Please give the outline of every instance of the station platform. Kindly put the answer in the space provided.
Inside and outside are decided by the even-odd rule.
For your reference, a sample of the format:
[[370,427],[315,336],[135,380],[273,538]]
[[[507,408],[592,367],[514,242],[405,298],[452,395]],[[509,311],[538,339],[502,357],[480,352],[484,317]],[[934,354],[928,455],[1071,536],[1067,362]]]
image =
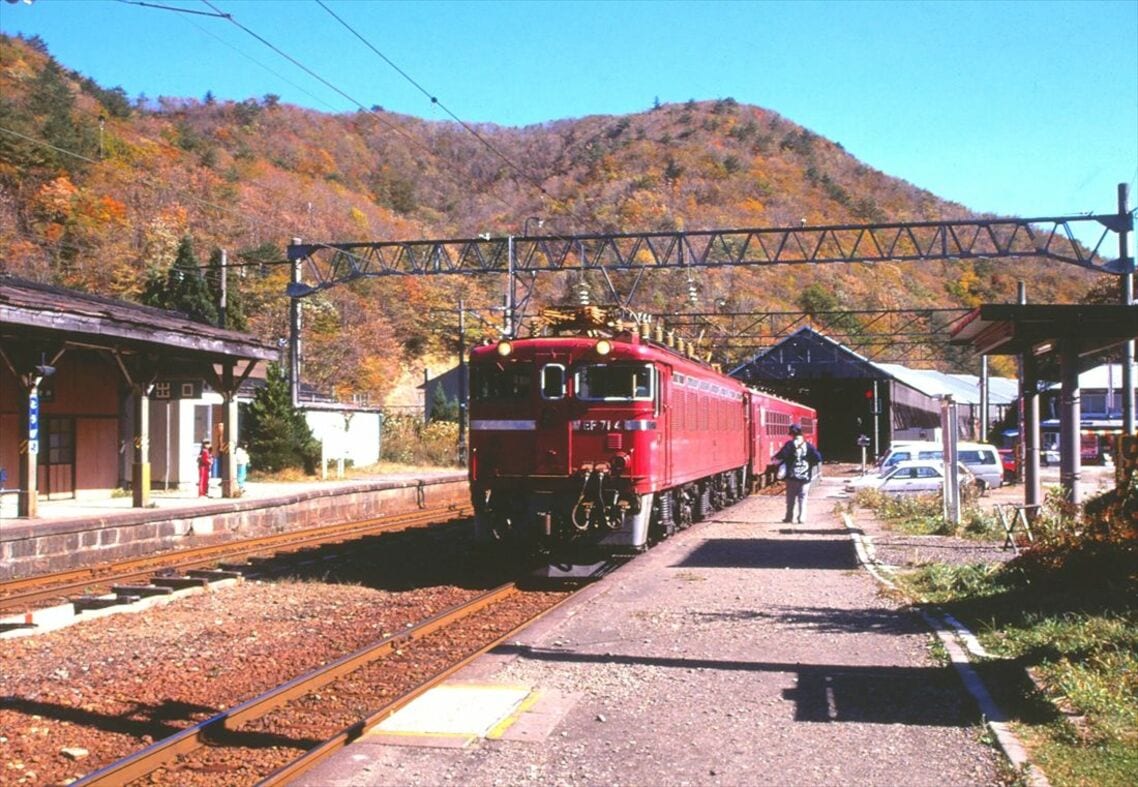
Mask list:
[[822,478],[812,491],[807,525],[784,525],[782,496],[754,496],[664,542],[583,591],[578,597],[472,664],[293,783],[305,787],[361,787],[365,785],[886,785],[1001,784],[1002,753],[983,742],[983,717],[951,665],[935,662],[930,654],[930,631],[922,620],[882,593],[873,576],[860,568],[850,534],[837,509],[844,478]]
[[38,500],[36,518],[17,518],[15,494],[0,495],[0,580],[41,572],[55,571],[192,545],[385,515],[436,505],[459,504],[469,500],[466,472],[444,469],[393,473],[347,479],[292,482],[249,482],[240,497],[222,498],[218,484],[211,484],[209,496],[199,497],[194,489],[153,490],[147,507],[134,507],[131,495]]
[[22,523],[48,524],[64,520],[100,518],[146,510],[178,512],[200,510],[222,503],[249,500],[279,499],[316,491],[334,492],[366,485],[377,485],[414,483],[420,480],[432,481],[442,478],[465,478],[465,471],[439,469],[385,473],[348,479],[317,479],[289,482],[248,482],[240,497],[225,498],[221,495],[219,479],[212,479],[207,498],[199,496],[194,488],[154,489],[150,495],[150,504],[145,509],[133,507],[132,497],[128,494],[113,496],[86,496],[78,498],[40,499],[37,504],[38,516],[33,519],[19,519],[16,515],[16,495],[9,488],[0,498],[0,526]]

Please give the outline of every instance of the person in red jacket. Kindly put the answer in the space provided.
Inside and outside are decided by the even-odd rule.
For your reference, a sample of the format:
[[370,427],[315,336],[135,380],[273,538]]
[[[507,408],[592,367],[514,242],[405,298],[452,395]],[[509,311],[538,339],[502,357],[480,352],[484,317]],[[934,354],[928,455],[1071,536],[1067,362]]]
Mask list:
[[198,471],[198,495],[204,497],[208,496],[208,488],[213,460],[210,440],[207,439],[202,442],[201,449],[197,459]]

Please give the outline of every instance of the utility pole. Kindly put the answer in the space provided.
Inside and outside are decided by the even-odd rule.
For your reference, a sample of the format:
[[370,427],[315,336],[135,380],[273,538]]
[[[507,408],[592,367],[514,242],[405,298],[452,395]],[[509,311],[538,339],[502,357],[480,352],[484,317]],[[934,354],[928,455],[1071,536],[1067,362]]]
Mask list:
[[515,287],[516,255],[514,235],[509,235],[507,241],[507,267],[508,278],[506,290],[504,310],[504,337],[513,339],[514,331],[514,315],[516,291]]
[[220,261],[220,291],[219,314],[219,327],[223,329],[227,327],[227,251],[221,248]]
[[[1128,203],[1128,184],[1121,182],[1118,186],[1119,243],[1119,262],[1127,268],[1120,278],[1121,298],[1122,305],[1133,306],[1134,274],[1134,262],[1129,259],[1128,238],[1130,223]],[[1135,343],[1132,339],[1123,344],[1122,365],[1122,407],[1123,435],[1135,435],[1135,383],[1134,379]]]
[[467,457],[467,439],[466,428],[468,405],[467,365],[465,355],[465,310],[464,301],[460,298],[459,305],[459,363],[458,398],[459,402],[458,445],[458,460],[461,465],[466,465]]
[[[289,312],[289,385],[292,406],[297,407],[299,402],[300,368],[299,356],[300,352],[301,308],[299,297],[290,297]],[[297,258],[292,261],[291,276],[291,285],[293,292],[297,292],[301,289],[302,259]],[[292,238],[293,245],[300,245],[300,238]]]
[[979,383],[980,389],[980,410],[979,429],[980,433],[978,439],[981,442],[987,442],[989,429],[989,376],[988,355],[981,355],[981,366]]

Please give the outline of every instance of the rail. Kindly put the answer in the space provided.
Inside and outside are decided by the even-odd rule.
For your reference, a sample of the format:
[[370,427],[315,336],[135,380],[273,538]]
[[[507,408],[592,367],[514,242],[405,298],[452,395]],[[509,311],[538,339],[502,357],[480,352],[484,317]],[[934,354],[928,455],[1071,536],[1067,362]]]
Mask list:
[[398,633],[288,682],[270,691],[149,746],[78,780],[75,785],[102,787],[118,786],[140,778],[173,761],[176,757],[204,746],[225,731],[234,729],[246,722],[258,718],[296,698],[317,690],[341,676],[371,662],[385,657],[403,644],[423,637],[457,620],[474,613],[516,592],[516,585],[510,583],[491,590],[464,604],[438,614],[403,632]]
[[17,609],[42,600],[64,596],[74,592],[84,592],[93,585],[103,585],[143,578],[167,569],[186,570],[215,564],[224,559],[237,559],[270,552],[278,553],[296,551],[306,548],[399,529],[434,524],[442,517],[458,518],[471,516],[473,512],[469,506],[450,505],[354,522],[331,525],[193,548],[72,570],[21,578],[0,583],[0,611]]

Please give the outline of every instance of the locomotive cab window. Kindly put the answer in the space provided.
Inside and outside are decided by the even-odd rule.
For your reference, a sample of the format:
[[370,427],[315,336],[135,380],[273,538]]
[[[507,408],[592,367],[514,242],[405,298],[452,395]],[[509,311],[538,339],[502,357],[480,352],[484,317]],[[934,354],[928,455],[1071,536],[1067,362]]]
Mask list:
[[496,365],[476,365],[471,368],[470,397],[473,401],[524,400],[530,397],[532,389],[533,367],[529,364],[511,364],[504,366]]
[[580,367],[576,373],[576,390],[578,398],[585,400],[616,401],[651,401],[655,394],[655,377],[652,366],[648,364],[594,364]]
[[560,364],[548,364],[541,369],[541,390],[543,399],[560,399],[566,397],[566,368]]

